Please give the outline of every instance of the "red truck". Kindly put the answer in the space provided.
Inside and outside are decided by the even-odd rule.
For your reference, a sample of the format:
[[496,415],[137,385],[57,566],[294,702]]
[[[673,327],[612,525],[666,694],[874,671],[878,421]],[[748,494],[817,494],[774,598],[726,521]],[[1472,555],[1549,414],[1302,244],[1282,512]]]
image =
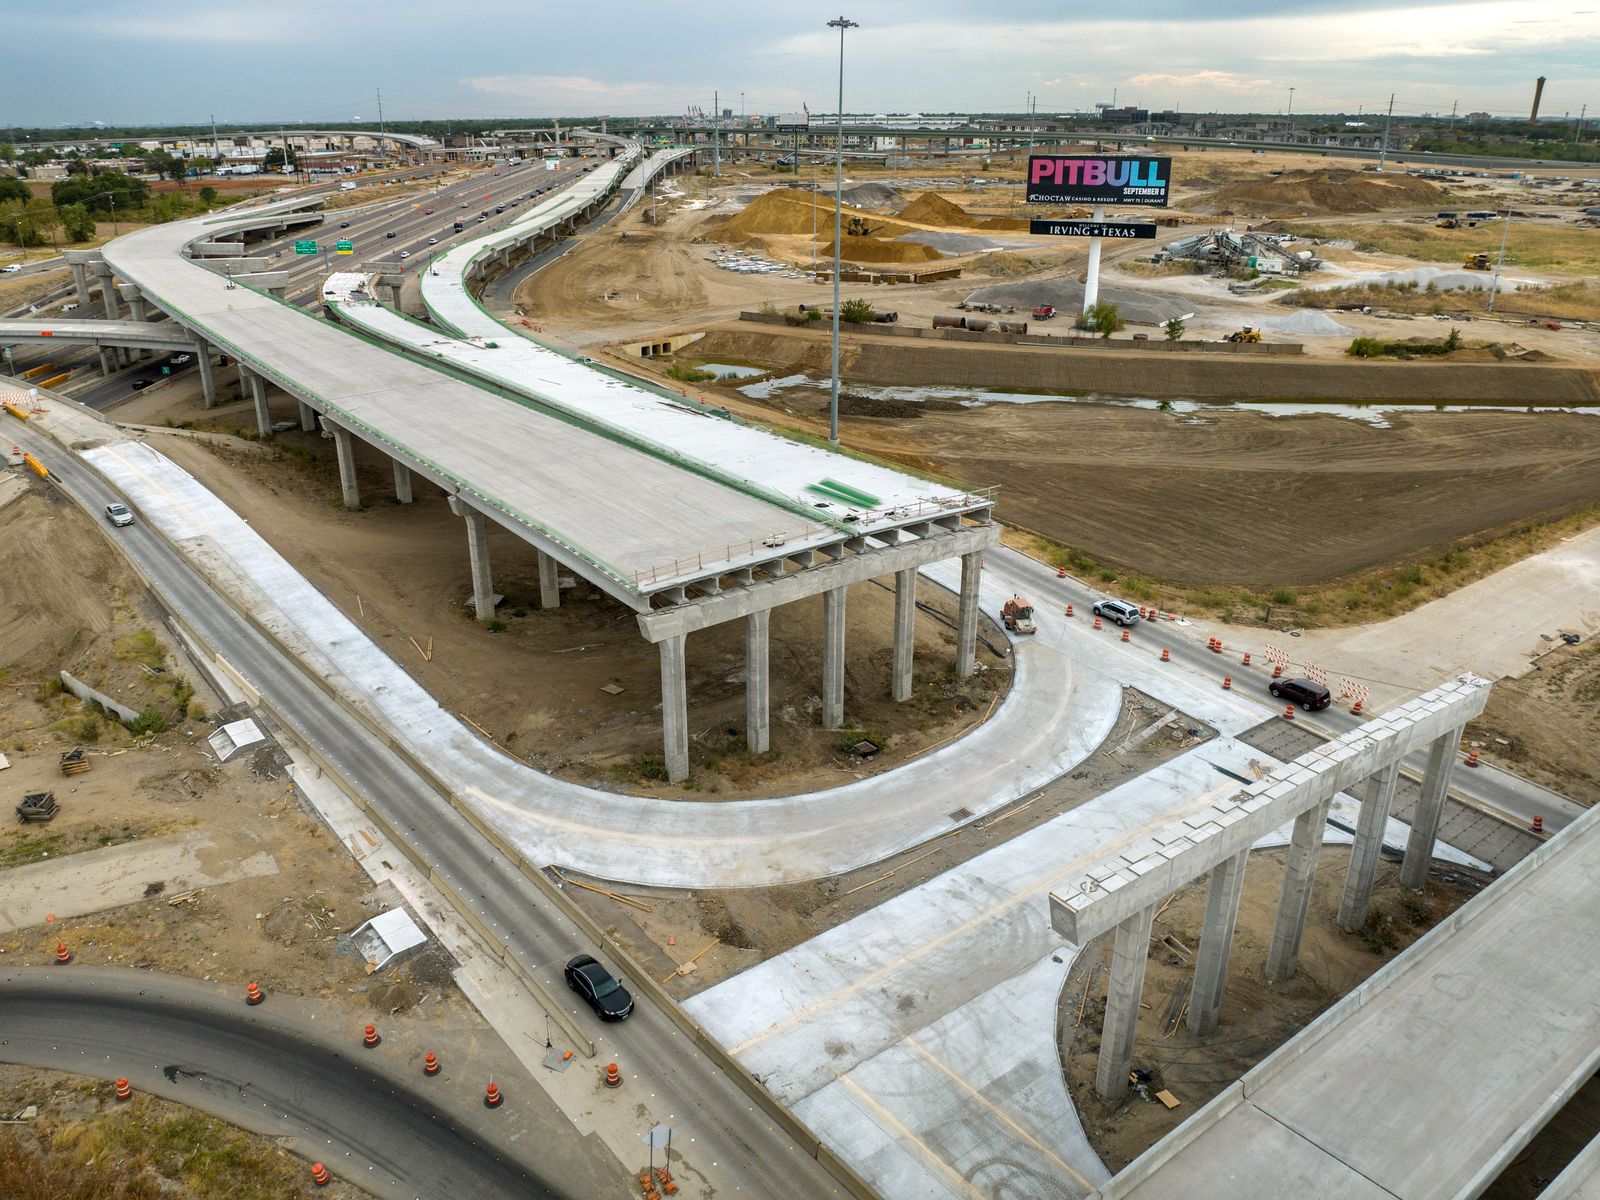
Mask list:
[[1056,311],[1053,306],[1047,305],[1042,305],[1032,308],[1032,317],[1037,320],[1047,320],[1052,318],[1056,315]]

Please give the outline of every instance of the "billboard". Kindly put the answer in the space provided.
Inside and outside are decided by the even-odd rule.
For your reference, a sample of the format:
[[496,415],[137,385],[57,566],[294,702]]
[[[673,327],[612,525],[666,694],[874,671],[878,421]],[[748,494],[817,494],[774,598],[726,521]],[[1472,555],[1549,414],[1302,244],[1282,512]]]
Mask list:
[[1030,233],[1035,235],[1124,238],[1129,239],[1154,239],[1157,227],[1153,224],[1073,220],[1035,220],[1030,221]]
[[1116,204],[1166,207],[1171,177],[1171,158],[1044,155],[1031,155],[1028,162],[1027,199],[1030,203],[1063,204]]
[[781,132],[804,132],[809,130],[810,124],[809,114],[804,112],[796,114],[784,114],[777,117],[776,122],[776,128]]

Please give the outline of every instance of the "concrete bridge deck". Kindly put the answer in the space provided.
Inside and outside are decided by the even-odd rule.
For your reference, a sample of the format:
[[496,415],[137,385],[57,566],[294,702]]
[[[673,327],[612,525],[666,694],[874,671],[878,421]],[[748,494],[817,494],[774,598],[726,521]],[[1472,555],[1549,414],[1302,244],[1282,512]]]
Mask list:
[[1589,811],[1336,1005],[1112,1180],[1099,1194],[1110,1200],[1182,1197],[1188,1200],[1252,1200],[1285,1196],[1428,1200],[1477,1196],[1600,1066],[1600,1008],[1591,956],[1600,908],[1600,811]]

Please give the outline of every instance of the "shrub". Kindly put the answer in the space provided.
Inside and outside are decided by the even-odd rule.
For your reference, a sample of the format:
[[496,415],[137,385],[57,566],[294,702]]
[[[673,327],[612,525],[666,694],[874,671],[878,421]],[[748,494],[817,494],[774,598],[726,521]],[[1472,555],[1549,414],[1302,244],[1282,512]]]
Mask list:
[[1297,594],[1289,589],[1280,587],[1271,592],[1269,598],[1274,604],[1283,605],[1293,605],[1297,603]]
[[146,708],[129,726],[131,732],[136,736],[142,736],[146,734],[158,734],[165,731],[168,726],[167,718],[158,708]]
[[716,378],[714,373],[703,371],[687,364],[677,363],[671,363],[667,370],[667,375],[671,378],[680,382],[693,383],[709,382]]
[[498,633],[502,631],[506,628],[505,622],[497,618],[492,618],[485,624],[485,628],[491,633]]
[[874,307],[870,301],[863,299],[852,299],[844,302],[840,310],[840,316],[842,321],[853,324],[862,324],[872,322],[875,312]]

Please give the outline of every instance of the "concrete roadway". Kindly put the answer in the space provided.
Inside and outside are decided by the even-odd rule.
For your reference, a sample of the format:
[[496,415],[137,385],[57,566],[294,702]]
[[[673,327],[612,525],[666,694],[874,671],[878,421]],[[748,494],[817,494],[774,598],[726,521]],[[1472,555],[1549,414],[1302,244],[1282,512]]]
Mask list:
[[[604,957],[513,865],[483,840],[439,794],[222,600],[175,550],[143,522],[113,532],[113,540],[151,583],[166,604],[257,687],[295,737],[317,749],[348,787],[359,793],[424,854],[451,887],[471,898],[480,919],[501,937],[503,954],[517,958],[555,995],[566,994],[560,970],[567,958],[582,951]],[[747,1099],[742,1091],[690,1045],[667,1016],[639,996],[631,1019],[605,1028],[604,1043],[643,1093],[657,1099],[641,1122],[641,1135],[658,1120],[671,1120],[678,1148],[693,1147],[691,1162],[717,1189],[760,1196],[833,1197],[839,1185]],[[69,459],[55,442],[25,425],[12,436],[49,463],[59,486],[94,515],[118,497],[90,468]],[[599,1025],[585,1012],[578,1016],[599,1039]]]
[[[1261,653],[1268,640],[1279,645],[1290,644],[1287,638],[1258,633],[1260,640],[1249,646],[1234,643],[1238,630],[1217,628],[1227,647],[1220,656],[1206,649],[1206,639],[1214,632],[1204,621],[1182,626],[1166,620],[1134,626],[1130,645],[1110,647],[1111,651],[1135,657],[1156,656],[1165,648],[1170,651],[1171,663],[1153,668],[1167,674],[1177,672],[1219,688],[1225,675],[1232,675],[1232,690],[1252,704],[1281,713],[1284,708],[1266,692],[1272,669]],[[1553,834],[1586,810],[1567,798],[1513,774],[1483,765],[1474,770],[1456,769],[1450,793],[1472,805],[1511,817],[1516,824],[1528,824],[1534,815],[1542,816],[1545,829]],[[1092,604],[1099,599],[1124,597],[1095,590],[1073,577],[1058,578],[1052,568],[1005,548],[985,556],[990,570],[1002,573],[1038,605],[1040,622],[1073,622],[1086,628],[1092,625]],[[1335,735],[1354,729],[1362,720],[1342,709],[1330,708],[1312,715],[1297,711],[1297,719]],[[1418,778],[1425,766],[1425,756],[1412,756],[1404,766]],[[1118,641],[1117,627],[1107,621],[1101,634],[1109,641]],[[1254,665],[1242,667],[1242,653],[1249,648]],[[1339,676],[1337,659],[1329,662],[1330,679]],[[1063,610],[1068,602],[1074,604],[1075,616],[1067,619]],[[1304,663],[1291,665],[1286,675],[1293,675]]]
[[[461,1089],[434,1086],[444,1080],[402,1082],[384,1071],[376,1054],[358,1057],[356,1027],[338,1031],[289,997],[273,997],[255,1009],[201,981],[143,971],[72,966],[65,968],[15,968],[0,976],[0,1056],[4,1061],[111,1080],[124,1076],[139,1090],[199,1109],[268,1137],[288,1141],[299,1155],[324,1163],[338,1176],[384,1198],[570,1197],[589,1175],[550,1155],[542,1168],[521,1160],[533,1141],[497,1136],[493,1117],[512,1117],[500,1125],[525,1125],[532,1097],[511,1095],[499,1113],[479,1115],[462,1103]],[[542,1173],[569,1180],[559,1191]]]

